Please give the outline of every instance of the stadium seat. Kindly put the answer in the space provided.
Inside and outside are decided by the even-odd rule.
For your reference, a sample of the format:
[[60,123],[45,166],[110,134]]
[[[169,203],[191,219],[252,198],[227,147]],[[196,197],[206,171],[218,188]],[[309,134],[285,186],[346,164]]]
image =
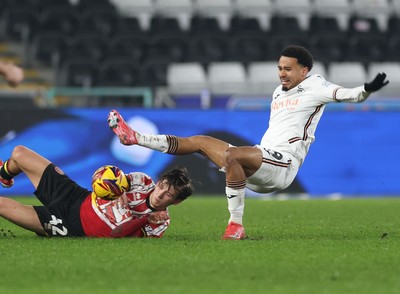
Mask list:
[[336,1],[328,0],[314,0],[314,6],[316,15],[327,16],[332,16],[337,18],[339,26],[343,30],[347,30],[348,20],[350,16],[353,12],[352,11],[352,7],[349,0],[334,0]]
[[275,15],[271,18],[270,31],[270,36],[273,38],[277,37],[278,38],[285,38],[289,37],[298,38],[302,38],[306,39],[307,35],[306,30],[302,29],[297,18],[293,16],[285,16]]
[[190,20],[194,13],[194,3],[190,0],[159,0],[155,2],[155,12],[157,15],[173,17],[177,18],[182,29],[188,30],[190,26]]
[[192,94],[199,93],[203,90],[207,88],[207,80],[206,73],[203,67],[200,63],[173,63],[168,66],[167,73],[167,84],[170,92],[174,94],[178,93],[183,94]]
[[118,22],[119,16],[116,10],[105,7],[96,7],[88,11],[82,13],[81,21],[78,29],[80,33],[85,32],[92,32],[100,34],[107,38],[111,36],[114,32]]
[[[286,29],[280,32],[276,30],[275,34],[270,35],[266,40],[267,45],[266,56],[266,61],[276,61],[279,59],[280,53],[284,48],[290,45],[296,45],[303,46],[307,48],[309,47],[308,40],[307,35],[306,37],[306,32],[299,29],[297,31],[293,26],[293,30]],[[290,27],[288,24],[288,28]]]
[[353,10],[356,15],[366,17],[370,17],[375,18],[381,30],[384,31],[388,28],[388,23],[387,23],[389,15],[392,13],[392,8],[389,4],[389,0],[352,0]]
[[309,18],[313,11],[313,7],[309,0],[295,0],[297,1],[289,0],[280,0],[274,2],[274,14],[285,16],[292,16],[296,17],[300,26],[302,30],[307,30],[309,27]]
[[381,36],[383,32],[380,30],[377,22],[375,18],[362,16],[352,16],[349,20],[348,29],[348,33],[350,36],[353,35],[360,35],[377,36]]
[[148,34],[148,30],[143,29],[138,18],[133,16],[127,16],[125,17],[120,17],[114,28],[114,32],[112,37],[110,38],[120,37],[118,36],[129,37],[146,37]]
[[135,62],[131,62],[129,58],[122,58],[114,57],[116,58],[109,59],[101,65],[99,72],[98,79],[96,85],[102,87],[129,87],[140,86],[140,71],[139,67]]
[[229,28],[229,35],[234,37],[239,36],[257,36],[264,37],[264,39],[267,35],[267,31],[262,29],[258,19],[254,17],[252,17],[246,16],[248,17],[236,15],[231,18]]
[[71,7],[57,6],[52,6],[47,8],[40,16],[37,30],[38,32],[47,31],[52,31],[56,32],[61,35],[66,36],[70,36],[77,30],[80,19],[80,13],[75,9]]
[[171,61],[167,59],[158,58],[156,59],[148,60],[141,66],[140,75],[140,80],[142,86],[154,87],[167,86],[167,70],[169,65]]
[[381,72],[385,72],[388,76],[390,78],[390,82],[397,83],[400,85],[400,62],[371,62],[368,67],[368,77],[369,79],[374,78],[377,73]]
[[125,58],[130,60],[130,62],[134,62],[139,65],[144,61],[146,51],[148,46],[147,39],[141,36],[135,36],[135,34],[123,35],[122,34],[116,36],[111,40],[109,45],[106,51],[106,59],[112,58],[119,57]]
[[97,63],[88,60],[84,58],[77,58],[66,61],[59,70],[56,77],[58,86],[79,87],[91,87],[95,85],[97,80],[98,70]]
[[[73,3],[68,0],[47,0],[33,1],[29,1],[29,0],[26,2],[31,2],[36,4],[37,6],[38,4],[38,9],[43,12],[49,10],[47,9],[55,6],[60,7],[67,9],[73,7]],[[17,3],[22,1],[15,1],[16,0],[12,1]],[[25,2],[27,1],[23,1],[21,2]]]
[[145,53],[145,61],[149,61],[159,59],[166,59],[170,62],[180,62],[184,60],[188,49],[187,50],[188,44],[186,38],[179,36],[160,35],[156,37],[152,37],[148,44],[147,49]]
[[7,11],[2,18],[4,18],[4,22],[5,32],[8,38],[12,40],[18,41],[22,41],[24,43],[28,42],[33,36],[37,29],[39,24],[38,20],[39,16],[38,12],[30,7],[16,7]]
[[155,11],[155,3],[151,0],[134,0],[136,1],[128,0],[110,0],[115,6],[119,12],[120,16],[129,17],[137,17],[141,25],[142,29],[147,30],[150,26],[150,18],[154,15]]
[[241,17],[249,17],[258,19],[260,25],[264,30],[268,30],[270,26],[270,21],[273,11],[272,0],[236,0],[234,3],[235,14]]
[[240,36],[231,37],[229,43],[227,54],[225,60],[234,61],[239,61],[243,63],[253,62],[258,61],[264,61],[267,57],[269,52],[269,48],[265,41],[267,35],[263,36],[259,35],[259,36],[250,34],[249,36],[244,35]]
[[310,19],[310,25],[308,30],[308,34],[309,34],[311,38],[326,37],[334,37],[338,36],[342,37],[345,33],[344,31],[340,29],[339,24],[336,18],[332,16],[313,15]]
[[106,8],[110,10],[116,9],[115,8],[115,7],[111,1],[107,0],[78,0],[80,1],[76,1],[75,5],[74,5],[79,11],[84,12],[90,11],[97,8]]
[[368,79],[371,80],[375,77],[377,73],[384,72],[387,74],[387,78],[390,82],[389,85],[385,87],[380,90],[380,94],[389,95],[393,95],[391,96],[397,97],[400,90],[400,62],[371,62],[368,67]]
[[329,66],[328,73],[330,81],[335,84],[346,87],[355,87],[364,84],[367,80],[367,73],[365,68],[362,63],[356,62],[332,62]]
[[149,32],[152,37],[155,36],[181,36],[186,35],[184,31],[180,26],[178,19],[174,17],[166,16],[162,16],[156,15],[151,18]]
[[105,56],[106,51],[107,47],[107,40],[103,36],[94,34],[87,33],[83,33],[74,36],[68,44],[66,50],[63,50],[63,53],[61,57],[61,62],[70,59],[74,59],[78,57],[85,58],[94,62],[98,62],[102,60]]
[[315,61],[314,60],[313,67],[310,72],[310,74],[319,74],[325,78],[325,79],[329,80],[329,76],[328,78],[327,73],[325,66],[322,62]]
[[384,56],[384,61],[395,61],[400,62],[399,54],[400,50],[400,36],[393,36],[388,40],[387,44],[387,48],[386,52]]
[[194,2],[194,12],[199,15],[215,17],[218,21],[220,26],[223,30],[227,30],[229,27],[229,20],[234,12],[234,8],[231,0],[198,0]]
[[199,62],[206,66],[209,62],[217,61],[223,61],[228,51],[228,43],[225,37],[217,36],[195,36],[189,40],[189,46],[187,58],[186,57],[187,61]]
[[238,62],[211,62],[208,67],[207,78],[211,93],[214,94],[230,94],[241,93],[245,92],[246,88],[247,80],[247,76],[246,71],[242,63]]
[[222,29],[218,21],[215,17],[210,16],[206,16],[196,15],[191,18],[190,24],[189,35],[193,37],[212,36],[224,36],[226,35],[224,31]]
[[310,52],[313,54],[314,59],[323,63],[326,64],[333,61],[340,62],[338,61],[343,61],[345,50],[347,47],[347,39],[343,35],[337,34],[330,35],[328,34],[318,34],[314,35],[310,38],[309,47]]
[[387,42],[384,36],[380,35],[365,35],[362,34],[358,35],[353,35],[349,37],[347,49],[345,55],[345,61],[357,61],[362,63],[365,65],[372,61],[382,61],[386,50],[387,45],[386,44]]
[[391,3],[391,9],[392,13],[398,17],[400,17],[400,1],[398,0],[392,0]]
[[55,68],[59,66],[61,56],[63,56],[63,52],[67,46],[66,36],[54,31],[39,31],[35,36],[31,44],[30,49],[30,58],[38,60],[45,65]]
[[279,84],[278,70],[278,66],[277,61],[273,61],[269,62],[255,62],[249,63],[248,68],[248,87],[252,92],[260,94],[266,94],[271,95],[275,89]]
[[386,31],[388,36],[388,38],[395,37],[397,37],[400,30],[400,16],[392,15],[388,20],[388,27]]

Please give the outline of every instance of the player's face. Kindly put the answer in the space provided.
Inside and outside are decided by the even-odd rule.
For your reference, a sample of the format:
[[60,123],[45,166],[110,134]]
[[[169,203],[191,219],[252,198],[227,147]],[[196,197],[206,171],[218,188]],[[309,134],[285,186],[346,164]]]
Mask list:
[[153,192],[149,197],[150,197],[150,205],[155,209],[159,211],[163,210],[170,205],[179,203],[181,201],[176,199],[177,194],[173,186],[167,185],[169,184],[165,181],[161,181],[163,182],[158,181],[160,182],[157,182],[156,186]]
[[282,88],[285,92],[295,87],[304,80],[307,76],[308,68],[298,63],[297,58],[287,57],[282,55],[279,60],[278,67],[279,79],[280,77]]

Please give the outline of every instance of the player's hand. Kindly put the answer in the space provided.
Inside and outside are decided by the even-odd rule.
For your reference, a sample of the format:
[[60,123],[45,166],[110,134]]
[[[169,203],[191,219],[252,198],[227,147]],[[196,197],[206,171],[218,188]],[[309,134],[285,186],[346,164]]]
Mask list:
[[383,87],[389,83],[389,80],[385,81],[386,77],[386,74],[384,73],[378,73],[374,79],[374,80],[368,83],[365,83],[364,86],[366,92],[371,92],[369,93],[375,92],[379,90]]
[[165,222],[168,218],[168,214],[167,211],[157,211],[149,214],[148,218],[148,222],[151,224],[161,224]]

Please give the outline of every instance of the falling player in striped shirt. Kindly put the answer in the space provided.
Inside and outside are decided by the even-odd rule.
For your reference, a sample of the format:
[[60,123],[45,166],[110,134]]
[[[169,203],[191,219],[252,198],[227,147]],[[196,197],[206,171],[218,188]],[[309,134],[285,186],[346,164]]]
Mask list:
[[309,75],[313,65],[313,58],[307,49],[299,46],[289,46],[282,51],[278,64],[278,73],[281,83],[274,92],[272,98],[269,126],[258,145],[237,147],[215,138],[207,136],[195,136],[184,138],[168,135],[139,134],[127,125],[121,115],[115,110],[111,111],[108,118],[108,124],[124,145],[139,145],[169,154],[180,155],[199,153],[208,158],[221,169],[226,172],[226,192],[230,217],[223,239],[230,239],[239,240],[247,237],[242,223],[244,208],[245,187],[257,192],[266,193],[284,189],[292,183],[309,150],[310,145],[314,142],[316,128],[327,103],[342,102],[360,103],[367,99],[371,93],[377,91],[387,84],[385,73],[380,73],[370,82],[354,88],[345,88],[327,81],[319,74]]
[[45,158],[27,147],[21,145],[14,148],[10,158],[4,162],[0,161],[0,184],[6,188],[11,188],[14,183],[14,177],[23,173],[29,178],[35,189],[35,194],[43,205],[39,206],[25,205],[13,199],[6,197],[0,197],[0,216],[19,226],[43,236],[52,237],[141,237],[161,237],[170,225],[170,221],[167,206],[179,204],[193,193],[193,186],[185,168],[175,168],[163,174],[156,183],[146,174],[139,172],[133,172],[126,175],[130,187],[118,198],[114,200],[106,200],[99,198],[92,192],[80,186],[72,180],[58,167]]

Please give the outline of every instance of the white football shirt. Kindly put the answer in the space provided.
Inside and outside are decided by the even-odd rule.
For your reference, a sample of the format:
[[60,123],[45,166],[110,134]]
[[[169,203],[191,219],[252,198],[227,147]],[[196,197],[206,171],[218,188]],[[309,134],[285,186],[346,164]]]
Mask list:
[[272,150],[286,152],[290,154],[302,164],[308,152],[310,146],[315,139],[315,131],[327,103],[336,102],[361,102],[367,99],[369,95],[364,89],[364,86],[352,88],[345,88],[326,81],[320,74],[314,74],[307,78],[295,87],[287,91],[283,91],[281,85],[276,88],[272,96],[269,126],[260,143],[261,146]]

